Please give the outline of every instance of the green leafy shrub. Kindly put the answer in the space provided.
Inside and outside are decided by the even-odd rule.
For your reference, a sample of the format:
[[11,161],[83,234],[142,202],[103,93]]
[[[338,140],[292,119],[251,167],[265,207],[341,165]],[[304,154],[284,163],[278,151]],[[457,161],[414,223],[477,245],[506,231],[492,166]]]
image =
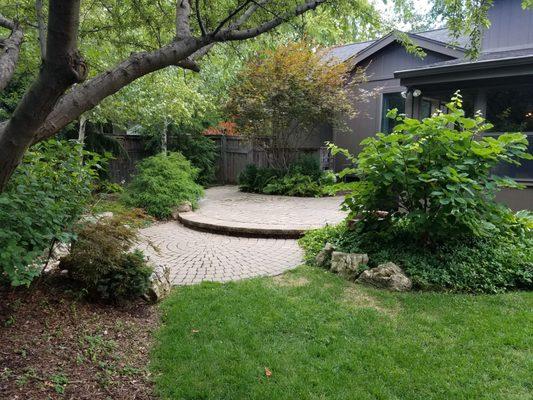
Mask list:
[[284,171],[271,168],[261,168],[254,165],[248,165],[239,177],[239,182],[240,190],[248,192],[305,197],[315,197],[334,194],[335,190],[330,190],[335,180],[335,175],[329,172],[325,172],[321,170],[318,160],[314,156],[306,155],[300,157],[293,163],[289,167],[287,171]]
[[381,223],[381,229],[395,224],[394,220],[400,218],[422,239],[428,241],[438,241],[452,235],[469,233],[478,236],[491,235],[505,230],[508,226],[510,211],[495,201],[495,192],[502,188],[520,188],[521,186],[511,179],[492,175],[493,168],[500,163],[519,164],[519,159],[533,159],[527,151],[528,142],[525,135],[518,133],[504,133],[497,138],[482,137],[482,133],[492,126],[480,116],[466,119],[460,95],[456,94],[447,106],[448,113],[439,113],[421,121],[397,115],[396,109],[389,112],[388,116],[397,120],[397,124],[390,136],[380,133],[361,142],[363,148],[356,161],[356,166],[348,171],[356,173],[360,180],[345,200],[344,205],[350,212],[351,218],[360,218],[375,229],[376,215],[386,215],[382,211],[389,213]]
[[302,173],[290,173],[281,178],[273,180],[263,188],[263,193],[303,197],[314,197],[319,196],[323,193],[318,182],[313,180],[311,176],[300,174]]
[[6,280],[14,286],[29,285],[40,272],[39,259],[55,241],[69,242],[72,237],[72,226],[84,210],[90,198],[91,190],[101,164],[104,160],[97,155],[82,150],[81,146],[73,142],[50,140],[32,147],[26,154],[21,164],[15,172],[6,189],[0,196],[0,280]]
[[[360,181],[344,186],[350,190],[344,201],[344,207],[349,213],[349,223],[342,227],[312,233],[301,241],[307,253],[306,259],[310,261],[325,242],[331,242],[341,251],[369,254],[370,267],[389,261],[399,264],[413,280],[414,286],[423,289],[439,289],[479,293],[493,293],[513,289],[533,289],[533,216],[527,211],[516,213],[495,201],[495,192],[502,187],[520,188],[512,179],[494,176],[491,171],[500,162],[518,164],[520,159],[529,159],[526,136],[518,133],[507,133],[495,138],[481,136],[481,132],[492,127],[481,117],[465,118],[461,98],[457,93],[447,106],[448,114],[439,113],[421,121],[397,115],[395,109],[388,115],[399,122],[390,135],[379,134],[362,142],[363,148],[357,159],[351,158],[355,165],[339,175],[356,174]],[[334,147],[334,151],[351,157],[346,151]]]
[[69,272],[69,276],[81,284],[91,297],[107,301],[116,301],[125,300],[137,297],[145,293],[149,287],[149,280],[152,270],[146,263],[142,252],[138,251],[132,253],[128,252],[137,239],[137,231],[128,225],[128,221],[122,218],[115,217],[81,225],[77,231],[77,238],[72,244],[70,254],[61,259],[61,267]]
[[184,155],[198,171],[196,182],[204,186],[212,184],[215,180],[215,163],[218,156],[218,152],[217,147],[214,141],[197,132],[185,132],[179,131],[177,127],[172,126],[169,139],[169,151],[178,151]]
[[313,264],[317,255],[324,247],[328,242],[337,244],[341,236],[346,230],[346,225],[343,223],[336,225],[328,225],[322,228],[307,231],[304,236],[297,241],[304,251],[304,260],[309,264]]
[[312,181],[318,182],[322,176],[323,172],[320,166],[319,159],[315,156],[307,154],[299,156],[289,167],[288,175],[294,175],[299,174],[304,175],[310,177]]
[[240,190],[246,192],[263,193],[265,187],[271,182],[281,177],[282,173],[281,171],[271,168],[258,167],[249,163],[241,173],[238,179]]
[[[218,154],[218,150],[214,141],[203,135],[201,127],[177,125],[172,123],[167,126],[167,149],[171,152],[179,152],[189,160],[192,166],[198,169],[198,173],[195,179],[200,185],[206,186],[215,182],[215,174],[216,170],[215,165]],[[154,155],[161,152],[162,133],[165,128],[159,124],[147,127],[143,127],[141,131],[146,141],[146,147],[149,153]]]
[[191,202],[194,207],[203,193],[202,187],[195,182],[199,170],[191,166],[190,162],[181,153],[170,153],[166,155],[161,154],[147,158],[139,163],[137,173],[127,187],[122,198],[127,205],[143,208],[151,215],[157,218],[165,219],[170,217],[173,208],[187,201]]
[[481,238],[464,236],[451,239],[437,246],[423,246],[408,233],[399,229],[394,233],[373,233],[365,232],[359,227],[351,229],[344,224],[308,231],[298,242],[304,250],[306,263],[313,264],[316,256],[326,243],[331,243],[340,251],[354,253],[365,253],[369,255],[369,268],[386,262],[393,261],[402,267],[412,280],[415,288],[425,290],[445,290],[475,293],[496,293],[514,289],[533,290],[533,239],[531,235],[519,238],[501,236]]

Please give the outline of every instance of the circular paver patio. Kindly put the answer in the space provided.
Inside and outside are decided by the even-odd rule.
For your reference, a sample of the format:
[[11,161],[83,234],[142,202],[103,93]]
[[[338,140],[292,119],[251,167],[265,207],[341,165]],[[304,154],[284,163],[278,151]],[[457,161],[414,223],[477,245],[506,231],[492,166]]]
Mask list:
[[[204,231],[191,229],[175,221],[156,224],[140,231],[145,243],[139,246],[155,264],[171,267],[171,280],[177,285],[195,284],[204,281],[214,281],[223,282],[259,276],[271,276],[280,274],[301,264],[303,254],[296,240],[287,238],[300,236],[305,230],[339,222],[343,219],[345,214],[339,210],[341,197],[323,198],[299,198],[241,193],[236,186],[224,186],[207,189],[205,198],[201,201],[197,210],[186,214],[185,222],[196,221]],[[160,251],[155,251],[147,242],[151,242]],[[272,236],[269,238],[249,237],[251,235],[262,236]]]
[[203,281],[214,281],[223,282],[259,276],[271,276],[280,274],[289,269],[294,268],[302,263],[302,252],[295,240],[285,239],[247,238],[202,232],[186,228],[177,222],[173,221],[154,225],[141,230],[142,236],[154,244],[159,249],[159,253],[146,244],[139,246],[151,260],[158,265],[168,266],[171,270],[171,278],[174,285],[194,284]]
[[265,195],[240,192],[237,186],[220,186],[207,189],[205,197],[200,201],[199,208],[193,212],[181,213],[179,217],[180,221],[188,227],[221,233],[246,236],[275,237],[289,237],[296,238],[300,236],[307,230],[321,227],[327,224],[337,224],[346,216],[339,208],[343,197],[309,198]]

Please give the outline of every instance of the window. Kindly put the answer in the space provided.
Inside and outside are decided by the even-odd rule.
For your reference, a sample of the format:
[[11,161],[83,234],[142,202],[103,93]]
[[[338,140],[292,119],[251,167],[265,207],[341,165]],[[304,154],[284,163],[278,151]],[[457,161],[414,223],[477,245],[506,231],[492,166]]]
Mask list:
[[533,86],[525,86],[513,88],[492,89],[487,92],[487,105],[486,114],[487,120],[494,125],[493,132],[533,132]]
[[401,95],[401,93],[384,93],[383,96],[382,106],[381,131],[383,133],[391,133],[397,122],[386,117],[389,110],[396,108],[399,113],[405,113],[405,99]]
[[423,99],[421,102],[420,109],[420,117],[421,119],[430,117],[431,115],[432,104],[430,100]]

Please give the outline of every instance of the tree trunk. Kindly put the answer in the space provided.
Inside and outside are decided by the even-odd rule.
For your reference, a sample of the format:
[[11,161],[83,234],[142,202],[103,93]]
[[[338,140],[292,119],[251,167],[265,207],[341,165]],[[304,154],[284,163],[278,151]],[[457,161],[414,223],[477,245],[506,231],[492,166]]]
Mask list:
[[78,141],[80,144],[84,144],[86,131],[86,124],[87,120],[84,114],[80,116],[79,124],[78,137]]
[[35,135],[53,109],[61,95],[73,84],[85,80],[87,69],[85,64],[77,49],[80,0],[49,0],[49,28],[46,49],[46,58],[37,78],[16,108],[12,116],[0,129],[0,193],[4,190],[10,177],[17,166],[21,161],[26,150],[30,146]]
[[161,140],[161,150],[162,154],[167,155],[168,148],[167,143],[168,145],[168,133],[169,121],[165,117],[163,128]]

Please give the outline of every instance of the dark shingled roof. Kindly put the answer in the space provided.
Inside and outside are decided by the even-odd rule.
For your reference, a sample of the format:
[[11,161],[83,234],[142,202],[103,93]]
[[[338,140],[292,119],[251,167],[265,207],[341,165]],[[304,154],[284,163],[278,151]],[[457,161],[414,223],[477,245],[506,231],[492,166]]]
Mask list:
[[457,59],[431,64],[421,68],[422,69],[426,69],[438,67],[444,67],[450,65],[469,64],[473,64],[477,62],[484,61],[486,62],[499,60],[509,58],[517,58],[522,57],[533,56],[533,48],[526,49],[521,49],[504,51],[494,52],[481,52],[476,60],[466,59]]
[[[324,57],[328,60],[335,59],[344,62],[353,57],[377,41],[375,40],[362,42],[332,47],[327,50],[327,55]],[[468,37],[461,37],[455,40],[451,35],[449,30],[445,28],[438,29],[420,32],[412,32],[415,34],[422,37],[441,42],[444,44],[455,45],[465,49],[468,45]]]

